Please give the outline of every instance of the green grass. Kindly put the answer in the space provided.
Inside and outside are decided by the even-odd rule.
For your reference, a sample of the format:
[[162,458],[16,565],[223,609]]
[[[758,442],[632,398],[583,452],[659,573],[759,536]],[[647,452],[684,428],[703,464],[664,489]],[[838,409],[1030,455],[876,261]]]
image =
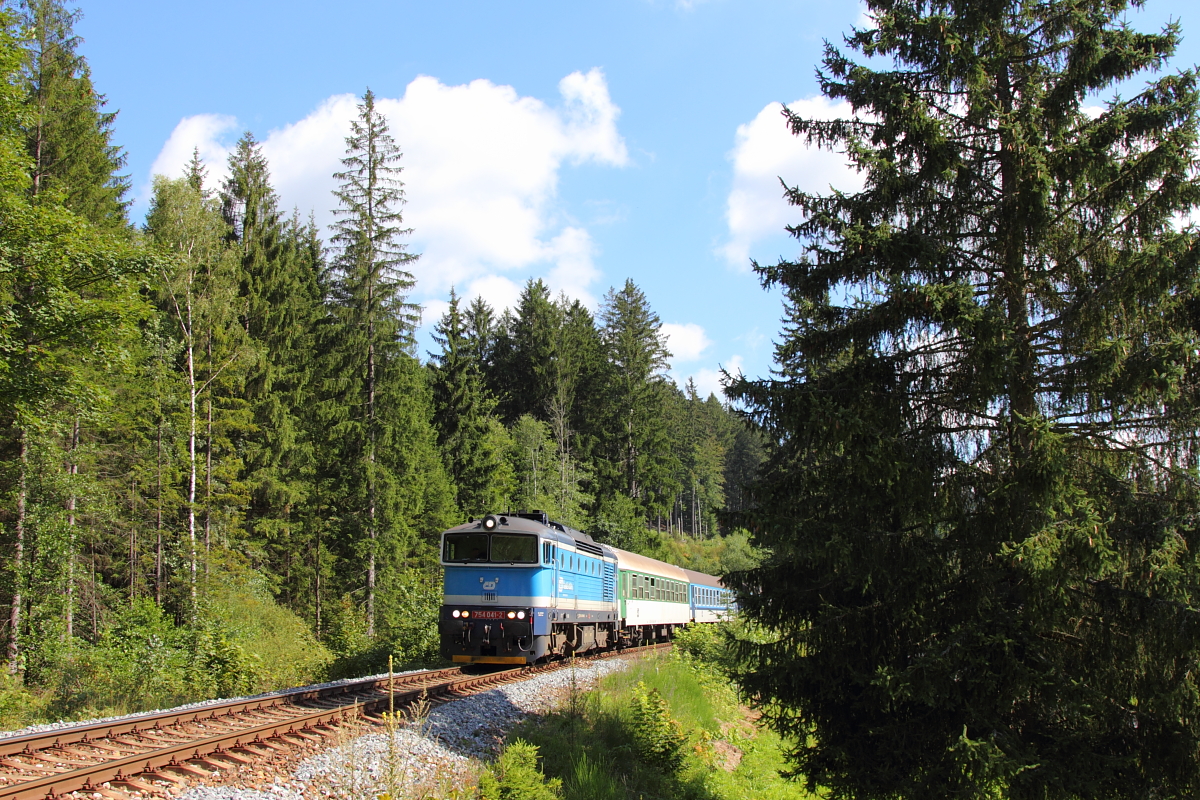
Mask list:
[[[785,780],[784,744],[777,735],[754,724],[726,680],[714,670],[685,656],[669,654],[635,661],[629,670],[607,676],[594,691],[573,693],[561,710],[527,721],[511,734],[510,741],[518,738],[537,746],[544,775],[562,780],[562,796],[567,800],[737,800],[745,797],[772,800],[809,800],[813,797],[800,782]],[[673,719],[686,736],[678,769],[663,768],[636,733],[648,726],[633,711],[639,682],[644,696],[657,692],[669,708],[662,730],[675,729],[668,721]]]

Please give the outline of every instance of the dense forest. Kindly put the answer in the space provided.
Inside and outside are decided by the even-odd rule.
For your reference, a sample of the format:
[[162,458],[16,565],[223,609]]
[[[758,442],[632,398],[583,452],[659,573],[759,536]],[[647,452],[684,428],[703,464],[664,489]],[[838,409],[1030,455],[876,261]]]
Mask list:
[[532,279],[512,310],[454,296],[435,329],[436,353],[418,353],[415,336],[421,310],[408,300],[413,288],[400,151],[368,90],[361,99],[331,201],[337,221],[328,233],[300,212],[283,209],[258,141],[247,131],[229,158],[227,180],[212,181],[196,154],[184,174],[156,177],[145,223],[129,219],[129,185],[111,111],[96,87],[73,28],[79,14],[59,0],[26,0],[5,8],[0,23],[0,294],[0,541],[6,698],[34,689],[49,714],[81,713],[127,699],[131,705],[252,688],[385,664],[389,653],[414,662],[429,657],[440,582],[435,541],[441,529],[489,511],[536,508],[618,546],[657,553],[713,570],[754,562],[745,535],[724,529],[725,514],[744,505],[746,484],[764,455],[764,442],[716,398],[670,382],[668,352],[658,316],[633,280],[610,290],[596,312]]

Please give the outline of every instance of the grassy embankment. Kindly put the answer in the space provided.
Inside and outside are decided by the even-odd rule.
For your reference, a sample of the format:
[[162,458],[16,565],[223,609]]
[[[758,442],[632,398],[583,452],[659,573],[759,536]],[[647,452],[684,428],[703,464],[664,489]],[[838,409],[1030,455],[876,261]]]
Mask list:
[[[567,800],[649,800],[655,798],[802,800],[818,797],[806,791],[802,782],[784,780],[784,744],[775,733],[755,725],[754,715],[738,703],[736,692],[715,664],[706,658],[718,644],[712,627],[697,627],[682,636],[675,652],[635,661],[629,670],[606,677],[596,689],[569,693],[565,705],[554,713],[526,721],[507,738],[537,746],[541,769],[548,778],[561,780],[561,796]],[[548,797],[540,787],[529,786],[531,794],[505,794],[505,798]]]

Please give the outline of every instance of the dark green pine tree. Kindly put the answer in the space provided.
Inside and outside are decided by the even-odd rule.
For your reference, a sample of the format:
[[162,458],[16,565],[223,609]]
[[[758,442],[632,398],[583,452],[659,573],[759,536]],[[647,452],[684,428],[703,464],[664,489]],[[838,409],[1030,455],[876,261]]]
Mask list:
[[491,416],[496,402],[486,395],[477,360],[472,358],[466,319],[460,310],[458,297],[452,288],[449,307],[435,328],[433,339],[441,346],[441,352],[432,356],[433,422],[438,434],[438,444],[455,489],[457,506],[464,514],[478,516],[499,508],[503,499],[498,486],[498,474],[502,465],[502,454],[496,451],[490,433],[497,420]]
[[402,226],[403,185],[399,178],[401,154],[369,89],[359,105],[359,117],[353,121],[336,196],[340,204],[333,242],[338,249],[328,280],[332,315],[325,333],[327,434],[338,441],[331,466],[340,476],[335,487],[344,545],[353,548],[365,574],[346,577],[356,590],[363,589],[369,636],[376,633],[377,590],[380,567],[392,556],[402,557],[431,518],[421,510],[424,502],[439,503],[421,487],[423,481],[446,481],[438,463],[424,463],[422,453],[438,462],[429,418],[428,391],[421,370],[410,350],[418,308],[406,300],[415,280],[407,268],[418,256],[408,253],[403,238],[411,232]]
[[464,353],[476,366],[485,384],[489,386],[494,363],[497,329],[497,322],[492,308],[482,297],[477,296],[471,303],[464,315],[465,332]]
[[650,307],[645,295],[630,279],[619,292],[610,288],[600,310],[600,333],[608,366],[602,413],[604,418],[600,457],[596,462],[599,483],[598,506],[607,499],[620,495],[632,502],[646,519],[668,510],[678,488],[675,478],[678,466],[669,441],[665,407],[668,392],[673,391],[665,374],[670,358],[657,314]]
[[561,325],[561,314],[544,281],[529,279],[523,288],[512,324],[502,328],[500,336],[508,340],[498,344],[496,351],[497,358],[494,373],[502,418],[510,424],[526,413],[540,419],[547,420],[554,394],[553,379],[557,333]]
[[254,559],[267,558],[278,572],[286,574],[303,526],[296,512],[307,496],[313,455],[304,420],[313,373],[314,327],[320,310],[318,275],[323,263],[307,243],[309,235],[297,219],[283,220],[270,179],[268,164],[252,134],[245,133],[229,158],[229,175],[222,190],[222,210],[241,263],[240,313],[254,353],[246,372],[246,398],[250,404],[254,427],[244,443],[246,479],[252,496],[246,520],[255,549]]
[[846,153],[866,181],[861,192],[818,195],[788,191],[803,220],[791,230],[805,248],[802,260],[758,268],[764,284],[786,292],[788,311],[775,380],[738,381],[731,391],[774,441],[745,519],[771,555],[760,568],[732,576],[745,616],[772,634],[745,645],[741,686],[795,742],[795,767],[837,798],[1032,798],[1191,797],[1200,791],[1200,698],[1192,665],[1200,658],[1197,457],[1197,234],[1178,220],[1198,208],[1196,72],[1160,76],[1128,100],[1115,97],[1097,114],[1084,106],[1128,79],[1163,65],[1181,38],[1177,24],[1147,35],[1125,24],[1126,3],[1089,0],[970,2],[870,2],[873,25],[846,38],[866,64],[828,44],[820,77],[825,96],[851,104],[855,120],[787,119],[796,136]]
[[103,111],[107,101],[94,90],[87,61],[76,51],[81,41],[73,30],[82,13],[69,10],[62,0],[24,0],[20,5],[21,19],[28,32],[26,72],[29,95],[25,124],[26,144],[32,163],[32,194],[56,193],[65,207],[102,228],[125,227],[128,202],[123,199],[130,186],[128,177],[117,174],[125,165],[125,154],[111,142],[116,113]]

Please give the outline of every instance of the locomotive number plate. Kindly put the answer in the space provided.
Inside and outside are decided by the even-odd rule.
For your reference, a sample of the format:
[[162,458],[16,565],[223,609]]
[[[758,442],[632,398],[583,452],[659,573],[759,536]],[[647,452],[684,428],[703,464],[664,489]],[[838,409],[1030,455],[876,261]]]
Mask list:
[[480,619],[504,619],[506,612],[498,610],[480,610],[472,613],[472,617]]

